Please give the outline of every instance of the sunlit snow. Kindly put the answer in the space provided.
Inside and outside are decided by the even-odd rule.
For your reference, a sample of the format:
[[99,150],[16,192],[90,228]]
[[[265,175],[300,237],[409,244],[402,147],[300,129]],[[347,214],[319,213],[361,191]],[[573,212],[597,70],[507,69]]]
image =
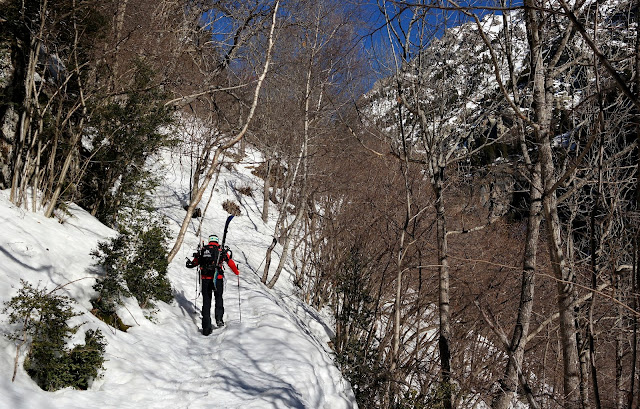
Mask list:
[[[229,272],[225,290],[226,326],[207,337],[201,335],[200,318],[201,297],[196,298],[196,272],[184,267],[185,257],[190,256],[198,240],[194,234],[198,220],[192,222],[184,245],[170,266],[169,276],[176,293],[173,304],[159,303],[156,311],[141,310],[134,300],[129,300],[119,313],[125,323],[133,326],[126,333],[114,330],[89,313],[95,278],[90,253],[97,243],[115,234],[78,206],[70,205],[70,215],[62,215],[64,222],[16,207],[8,201],[9,191],[0,191],[0,302],[4,303],[17,293],[20,278],[48,289],[69,283],[60,292],[77,300],[75,307],[82,315],[77,322],[85,322],[73,342],[82,343],[84,330],[100,327],[108,342],[104,376],[94,381],[88,392],[69,389],[52,392],[42,391],[20,366],[15,382],[11,382],[17,344],[0,336],[0,408],[357,408],[351,388],[334,364],[329,346],[330,330],[320,314],[306,306],[295,296],[289,270],[285,270],[275,290],[268,290],[260,281],[266,248],[270,244],[274,221],[264,224],[261,219],[260,180],[249,173],[257,158],[247,155],[243,164],[230,171],[223,167],[204,220],[203,236],[214,233],[221,236],[226,215],[221,206],[223,200],[235,200],[241,205],[242,215],[233,220],[227,239],[241,272],[239,279]],[[176,232],[185,213],[182,207],[189,190],[190,158],[166,151],[159,162],[166,166],[156,171],[166,179],[154,197],[160,211],[169,218],[172,231]],[[236,194],[236,186],[252,186],[255,190],[254,198]],[[0,314],[3,335],[16,328],[7,324],[7,314]],[[209,197],[208,192],[200,205],[203,209]],[[20,354],[20,364],[26,353],[23,347]]]

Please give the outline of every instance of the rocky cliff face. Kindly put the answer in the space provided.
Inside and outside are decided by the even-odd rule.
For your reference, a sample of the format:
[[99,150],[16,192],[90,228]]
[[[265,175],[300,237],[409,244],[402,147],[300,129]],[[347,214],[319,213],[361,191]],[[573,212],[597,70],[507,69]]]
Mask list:
[[505,217],[511,220],[517,220],[524,217],[529,204],[529,195],[526,188],[527,184],[527,180],[523,178],[523,172],[518,171],[521,163],[506,163],[492,165],[490,170],[483,175],[479,174],[474,178],[474,184],[479,186],[478,192],[480,204],[488,210],[490,220],[494,220],[498,218]]

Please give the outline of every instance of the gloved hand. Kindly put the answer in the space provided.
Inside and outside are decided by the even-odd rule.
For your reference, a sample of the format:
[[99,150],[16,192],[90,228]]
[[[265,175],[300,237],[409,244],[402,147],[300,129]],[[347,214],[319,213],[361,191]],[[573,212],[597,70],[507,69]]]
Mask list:
[[187,260],[186,263],[186,267],[189,268],[193,268],[194,266],[194,265],[191,260]]

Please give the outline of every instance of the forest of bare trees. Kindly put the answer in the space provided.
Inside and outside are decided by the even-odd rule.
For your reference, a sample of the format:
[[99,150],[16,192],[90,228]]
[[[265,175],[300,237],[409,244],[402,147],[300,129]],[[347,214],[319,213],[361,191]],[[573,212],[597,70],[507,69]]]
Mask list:
[[100,1],[92,0],[0,0],[0,186],[17,206],[63,219],[66,203],[75,202],[110,226],[118,226],[120,211],[154,188],[154,178],[143,165],[162,149],[178,149],[192,158],[191,192],[185,192],[185,213],[168,259],[177,255],[193,213],[205,206],[206,194],[220,169],[249,148],[261,153],[255,172],[263,179],[263,223],[275,215],[276,222],[260,273],[264,284],[273,289],[284,269],[292,270],[301,299],[318,309],[328,308],[335,318],[334,357],[363,408],[640,408],[640,377],[638,361],[639,275],[638,271],[640,132],[640,4],[632,1],[542,0],[479,2],[408,0],[258,0],[250,2],[219,0]]

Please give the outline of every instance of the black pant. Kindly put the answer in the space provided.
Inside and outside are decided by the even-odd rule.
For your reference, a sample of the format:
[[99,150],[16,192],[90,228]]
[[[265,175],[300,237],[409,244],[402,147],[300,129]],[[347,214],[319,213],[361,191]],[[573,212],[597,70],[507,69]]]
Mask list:
[[[212,295],[215,295],[215,309],[214,313],[216,322],[221,321],[223,318],[224,310],[223,301],[224,279],[219,279],[202,279],[203,308],[202,309],[202,325],[203,333],[208,332],[212,329],[211,316],[210,312],[211,308]],[[214,286],[214,280],[216,281]]]

